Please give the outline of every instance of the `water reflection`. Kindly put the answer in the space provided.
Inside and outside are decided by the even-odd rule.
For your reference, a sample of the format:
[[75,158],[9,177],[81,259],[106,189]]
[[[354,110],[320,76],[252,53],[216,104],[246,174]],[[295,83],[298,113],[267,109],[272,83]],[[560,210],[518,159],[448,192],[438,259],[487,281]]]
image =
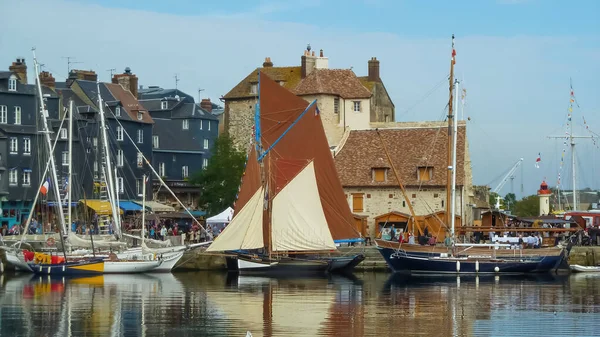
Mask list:
[[244,336],[248,329],[255,336],[383,336],[387,335],[484,336],[565,335],[580,336],[600,334],[600,320],[595,319],[600,309],[600,275],[521,277],[411,277],[383,274],[360,274],[355,277],[336,277],[298,279],[250,277],[219,273],[157,274],[155,275],[110,275],[73,279],[24,276],[14,277],[0,276],[0,335],[29,336],[45,335],[50,336],[153,336],[158,335],[183,336]]

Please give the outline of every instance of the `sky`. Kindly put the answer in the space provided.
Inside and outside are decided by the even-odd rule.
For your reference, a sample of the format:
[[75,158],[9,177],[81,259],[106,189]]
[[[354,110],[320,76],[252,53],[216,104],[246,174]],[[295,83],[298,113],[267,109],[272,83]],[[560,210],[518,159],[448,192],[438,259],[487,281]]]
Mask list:
[[[178,88],[197,98],[199,88],[201,96],[216,101],[268,57],[278,66],[297,66],[307,43],[315,50],[323,49],[331,68],[352,68],[359,77],[367,74],[367,61],[375,55],[381,62],[381,76],[395,105],[397,121],[443,120],[448,97],[447,81],[452,33],[456,36],[456,75],[467,92],[464,110],[457,113],[466,118],[474,184],[496,187],[505,173],[522,157],[522,167],[516,172],[512,190],[510,181],[499,192],[503,195],[513,190],[519,196],[534,194],[543,179],[554,187],[560,171],[563,189],[571,189],[570,149],[563,145],[564,140],[547,138],[565,135],[571,82],[578,104],[573,110],[574,134],[588,137],[600,132],[600,1],[506,0],[419,1],[409,0],[198,1],[190,0],[78,0],[0,0],[4,29],[0,29],[0,69],[5,69],[18,57],[24,56],[32,70],[31,48],[35,47],[39,62],[61,82],[67,75],[67,56],[75,58],[71,68],[94,69],[105,82],[110,80],[110,68],[120,72],[127,66],[138,76],[140,85],[173,88],[178,76]],[[576,147],[577,187],[600,188],[600,139],[578,138]],[[562,168],[560,164],[563,147],[567,150]],[[539,169],[534,164],[539,154],[542,160]]]

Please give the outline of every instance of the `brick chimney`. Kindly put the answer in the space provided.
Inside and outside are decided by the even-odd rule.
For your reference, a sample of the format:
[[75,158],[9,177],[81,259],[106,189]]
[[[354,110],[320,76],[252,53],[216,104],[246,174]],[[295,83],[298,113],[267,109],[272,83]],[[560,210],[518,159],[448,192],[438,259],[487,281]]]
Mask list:
[[315,69],[316,65],[316,58],[313,50],[311,54],[311,48],[310,44],[309,44],[304,52],[304,54],[301,58],[301,75],[303,79],[307,76]]
[[67,82],[67,86],[70,87],[72,83],[76,80],[84,80],[96,82],[98,77],[94,70],[80,70],[74,69],[69,72],[69,75],[66,82]]
[[372,57],[368,62],[368,80],[372,82],[379,82],[381,81],[380,76],[380,61],[375,58],[377,57]]
[[208,98],[201,100],[200,107],[204,110],[210,113],[212,112],[212,104],[210,99]]
[[55,88],[56,84],[55,78],[53,77],[51,73],[46,71],[42,71],[40,74],[40,83],[44,86],[51,88]]
[[123,88],[131,92],[135,98],[138,98],[138,77],[132,73],[130,68],[126,67],[123,74],[115,74],[112,79],[112,83],[116,84],[120,84]]
[[14,72],[22,84],[27,84],[27,68],[24,57],[18,57],[15,62],[12,62],[12,64],[9,68],[9,71]]
[[266,57],[264,62],[263,63],[263,67],[273,67],[273,63],[270,58],[271,57]]

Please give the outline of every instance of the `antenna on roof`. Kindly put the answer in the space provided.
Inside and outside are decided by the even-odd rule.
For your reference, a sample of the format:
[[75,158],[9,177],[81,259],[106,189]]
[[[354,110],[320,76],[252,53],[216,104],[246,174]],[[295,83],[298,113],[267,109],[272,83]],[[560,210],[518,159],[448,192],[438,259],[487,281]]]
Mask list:
[[116,69],[114,68],[110,68],[112,69],[107,69],[106,71],[110,72],[110,81],[111,79],[112,81],[113,75],[116,71]]
[[69,56],[65,56],[67,57],[62,57],[62,58],[67,60],[68,71],[67,72],[67,77],[70,72],[71,68],[71,64],[77,64],[82,63],[84,62],[76,61],[70,61],[76,57]]
[[175,77],[175,88],[177,91],[178,83],[180,80],[177,73],[176,75],[175,73],[174,79]]
[[201,92],[205,90],[206,89],[203,89],[199,88],[198,91],[198,96],[199,94],[198,99],[198,103],[200,103],[202,101],[201,96]]

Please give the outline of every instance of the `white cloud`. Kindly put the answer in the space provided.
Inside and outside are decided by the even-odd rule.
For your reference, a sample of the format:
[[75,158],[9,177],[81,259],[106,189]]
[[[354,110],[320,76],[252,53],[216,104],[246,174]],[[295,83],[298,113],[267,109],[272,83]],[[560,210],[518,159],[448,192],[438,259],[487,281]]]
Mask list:
[[[38,2],[24,0],[0,3],[4,27],[19,27],[0,30],[0,68],[5,68],[18,56],[25,56],[31,66],[30,48],[36,45],[39,60],[60,80],[66,76],[66,62],[61,56],[74,56],[83,63],[75,66],[98,71],[101,80],[109,81],[107,69],[116,68],[118,73],[128,66],[138,75],[140,84],[174,87],[174,73],[180,77],[179,88],[197,97],[197,88],[206,89],[202,94],[216,100],[223,95],[269,56],[277,66],[299,64],[301,54],[307,43],[311,43],[314,50],[324,49],[332,68],[353,68],[358,75],[366,75],[368,58],[376,55],[381,61],[381,75],[395,103],[399,120],[438,120],[447,101],[447,85],[443,84],[421,103],[414,105],[449,73],[450,38],[412,38],[389,33],[354,33],[325,29],[317,25],[266,21],[254,15],[220,16],[182,16],[124,9],[115,9],[58,0]],[[457,36],[457,76],[464,79],[468,90],[467,115],[471,117],[469,131],[475,183],[486,183],[506,170],[519,157],[532,162],[540,151],[552,158],[556,145],[545,137],[560,127],[566,113],[569,77],[573,77],[578,96],[587,111],[600,111],[600,85],[597,80],[600,69],[599,36],[560,37],[517,36],[513,37]],[[552,182],[555,168],[526,172],[526,193],[532,193],[545,174]],[[259,14],[290,10],[286,4],[263,3],[251,13]],[[589,125],[600,125],[600,116],[590,114],[585,116]],[[587,176],[597,176],[589,168]],[[317,7],[318,1],[308,3]]]

